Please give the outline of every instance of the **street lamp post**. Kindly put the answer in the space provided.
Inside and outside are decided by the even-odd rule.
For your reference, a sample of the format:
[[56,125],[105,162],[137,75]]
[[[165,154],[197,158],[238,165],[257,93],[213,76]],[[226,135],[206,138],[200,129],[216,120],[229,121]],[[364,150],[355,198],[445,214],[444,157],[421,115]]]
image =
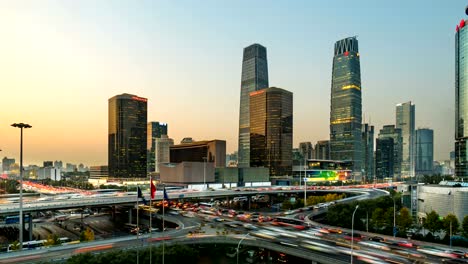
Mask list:
[[237,264],[239,264],[239,253],[240,245],[244,239],[248,237],[249,235],[249,233],[248,233],[243,237],[241,237],[243,238],[239,241],[236,252],[237,258]]
[[307,192],[306,194],[307,188],[307,182],[306,167],[307,169],[306,164],[306,157],[304,160],[304,207],[308,206],[307,205]]
[[352,215],[352,225],[351,242],[351,261],[350,263],[352,264],[353,262],[353,253],[354,237],[354,217],[356,212],[359,207],[359,205],[356,205],[355,209]]
[[29,128],[33,127],[31,125],[23,123],[15,123],[11,125],[13,127],[20,128],[20,181],[20,189],[19,210],[19,249],[22,250],[23,246],[23,197],[22,193],[23,189],[23,129]]
[[204,163],[204,177],[203,190],[206,190],[206,167],[207,157],[203,157]]
[[393,206],[394,211],[393,224],[393,237],[397,236],[396,235],[396,208],[395,197],[393,197],[393,201],[394,207]]

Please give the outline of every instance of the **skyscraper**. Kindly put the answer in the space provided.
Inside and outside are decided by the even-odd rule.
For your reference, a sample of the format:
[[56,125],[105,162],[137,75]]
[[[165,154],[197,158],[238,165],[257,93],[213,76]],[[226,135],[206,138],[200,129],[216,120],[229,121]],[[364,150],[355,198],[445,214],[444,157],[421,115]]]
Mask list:
[[313,159],[315,155],[312,144],[311,142],[303,142],[299,143],[299,151],[304,159]]
[[[402,147],[403,143],[402,142],[401,129],[397,128],[396,129],[394,125],[385,125],[380,131],[378,137],[378,139],[392,138],[393,142],[393,148],[394,146],[393,153],[393,178],[396,180],[400,179],[401,175],[401,169],[402,151]],[[388,145],[388,143],[384,144]]]
[[158,173],[160,172],[160,164],[169,163],[170,161],[170,147],[174,145],[174,143],[173,139],[169,138],[168,138],[167,134],[162,134],[159,138],[155,138],[155,158],[153,162],[154,162],[155,172]]
[[249,109],[250,105],[249,100],[249,94],[252,92],[269,87],[268,77],[267,56],[266,48],[258,44],[252,44],[244,49],[243,55],[240,102],[239,128],[238,163],[238,167],[249,167],[250,159],[250,113]]
[[293,122],[293,93],[280,88],[273,87],[250,93],[250,143],[251,148],[250,163],[250,167],[268,167],[272,176],[292,175],[292,150]]
[[433,166],[434,160],[433,156],[434,148],[434,142],[433,129],[421,128],[416,130],[415,145],[415,175],[433,175]]
[[[166,123],[154,122],[149,122],[147,125],[147,161],[148,173],[151,172],[158,172],[155,163],[156,155],[157,157],[155,144],[156,139],[161,138],[163,134],[167,136],[168,132],[168,126]],[[168,149],[166,153],[169,153]]]
[[465,25],[466,21],[463,18],[456,27],[455,44],[455,177],[468,177],[468,155],[467,151],[468,127],[468,49],[468,30]]
[[330,130],[330,147],[332,160],[353,161],[353,175],[361,175],[362,154],[361,139],[361,125],[362,117],[361,94],[360,57],[358,49],[358,42],[355,36],[340,40],[335,43],[332,74],[331,97]]
[[362,176],[368,181],[372,180],[374,176],[374,126],[370,126],[369,124],[362,124],[362,161],[363,159],[362,168]]
[[147,152],[146,148],[147,142],[147,99],[129,94],[120,94],[109,99],[108,142],[108,162],[109,176],[119,178],[146,178],[147,172]]
[[317,143],[315,145],[315,159],[328,160],[330,160],[330,141],[328,140],[320,140],[322,141],[317,141]]
[[387,178],[394,178],[394,143],[393,138],[389,137],[387,138],[379,138],[376,140],[375,163],[375,179],[381,180]]
[[404,179],[405,178],[414,176],[414,148],[415,126],[415,105],[410,102],[401,103],[396,105],[396,128],[401,129],[402,137],[402,152],[401,175]]

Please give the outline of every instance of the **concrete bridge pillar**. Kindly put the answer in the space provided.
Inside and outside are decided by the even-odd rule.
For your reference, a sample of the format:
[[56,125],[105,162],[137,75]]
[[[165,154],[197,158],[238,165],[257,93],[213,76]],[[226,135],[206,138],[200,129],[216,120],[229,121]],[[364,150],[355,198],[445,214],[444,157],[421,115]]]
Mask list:
[[32,241],[33,239],[33,226],[32,219],[32,215],[30,212],[29,217],[29,222],[28,220],[29,229],[29,241]]

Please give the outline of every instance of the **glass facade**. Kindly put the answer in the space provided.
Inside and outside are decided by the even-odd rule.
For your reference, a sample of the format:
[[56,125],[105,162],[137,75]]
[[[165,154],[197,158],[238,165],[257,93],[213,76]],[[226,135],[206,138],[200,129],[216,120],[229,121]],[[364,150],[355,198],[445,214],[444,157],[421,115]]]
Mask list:
[[434,149],[433,134],[433,129],[416,129],[415,146],[415,169],[416,175],[433,175],[433,165],[434,161],[433,154]]
[[397,128],[393,125],[385,125],[380,131],[378,137],[378,139],[392,138],[393,142],[393,177],[396,181],[397,180],[401,178],[401,172],[402,142],[401,129]]
[[147,99],[129,94],[121,94],[113,97],[109,99],[108,142],[108,158],[109,176],[117,178],[146,178],[147,172],[147,153],[146,149],[147,141]]
[[311,142],[302,142],[300,143],[299,144],[299,150],[303,158],[309,159],[313,159],[315,155],[313,147]]
[[165,123],[153,122],[149,122],[147,125],[147,162],[148,172],[157,172],[156,165],[155,167],[156,161],[156,139],[161,138],[162,135],[167,135],[168,131],[168,125]]
[[389,137],[390,138],[378,138],[376,141],[375,165],[376,166],[375,171],[376,169],[375,175],[376,179],[380,179],[393,178],[394,174],[394,143],[393,138]]
[[243,57],[241,83],[240,108],[239,123],[238,163],[238,167],[249,167],[250,157],[250,113],[249,109],[250,105],[249,100],[249,95],[251,92],[266,88],[269,86],[268,79],[267,54],[266,48],[258,44],[254,44],[245,48],[244,47]]
[[362,155],[363,159],[362,168],[362,176],[368,181],[372,180],[374,176],[374,126],[370,126],[369,124],[362,124]]
[[467,177],[468,175],[467,139],[468,135],[468,126],[465,126],[465,120],[468,120],[468,30],[466,25],[465,27],[465,20],[462,20],[457,28],[457,32],[455,36],[455,100],[455,146],[455,176],[460,177]]
[[353,175],[361,175],[362,152],[361,141],[361,125],[362,117],[361,92],[360,59],[358,49],[358,40],[354,37],[350,37],[339,41],[335,43],[333,63],[331,93],[330,133],[330,148],[332,160],[353,161]]
[[402,148],[401,173],[401,178],[414,177],[414,155],[415,157],[414,149],[415,127],[415,105],[410,102],[401,103],[396,106],[396,128],[401,129],[402,137]]
[[316,141],[318,142],[315,144],[315,158],[317,159],[326,160],[330,160],[330,141],[328,140],[324,140],[320,141]]
[[269,167],[271,176],[292,175],[292,154],[293,116],[293,94],[283,89],[273,87],[250,93],[250,167]]

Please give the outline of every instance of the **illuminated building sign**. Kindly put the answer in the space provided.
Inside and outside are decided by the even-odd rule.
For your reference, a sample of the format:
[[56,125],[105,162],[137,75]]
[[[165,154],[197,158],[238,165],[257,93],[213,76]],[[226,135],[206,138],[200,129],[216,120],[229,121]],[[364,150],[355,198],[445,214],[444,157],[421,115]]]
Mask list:
[[333,181],[344,181],[348,179],[351,175],[351,170],[308,170],[307,173],[307,182],[314,182]]
[[143,102],[147,102],[147,99],[145,98],[134,96],[133,95],[132,100],[135,100]]
[[256,91],[250,93],[250,96],[253,96],[264,93],[265,91],[265,89],[260,90]]

